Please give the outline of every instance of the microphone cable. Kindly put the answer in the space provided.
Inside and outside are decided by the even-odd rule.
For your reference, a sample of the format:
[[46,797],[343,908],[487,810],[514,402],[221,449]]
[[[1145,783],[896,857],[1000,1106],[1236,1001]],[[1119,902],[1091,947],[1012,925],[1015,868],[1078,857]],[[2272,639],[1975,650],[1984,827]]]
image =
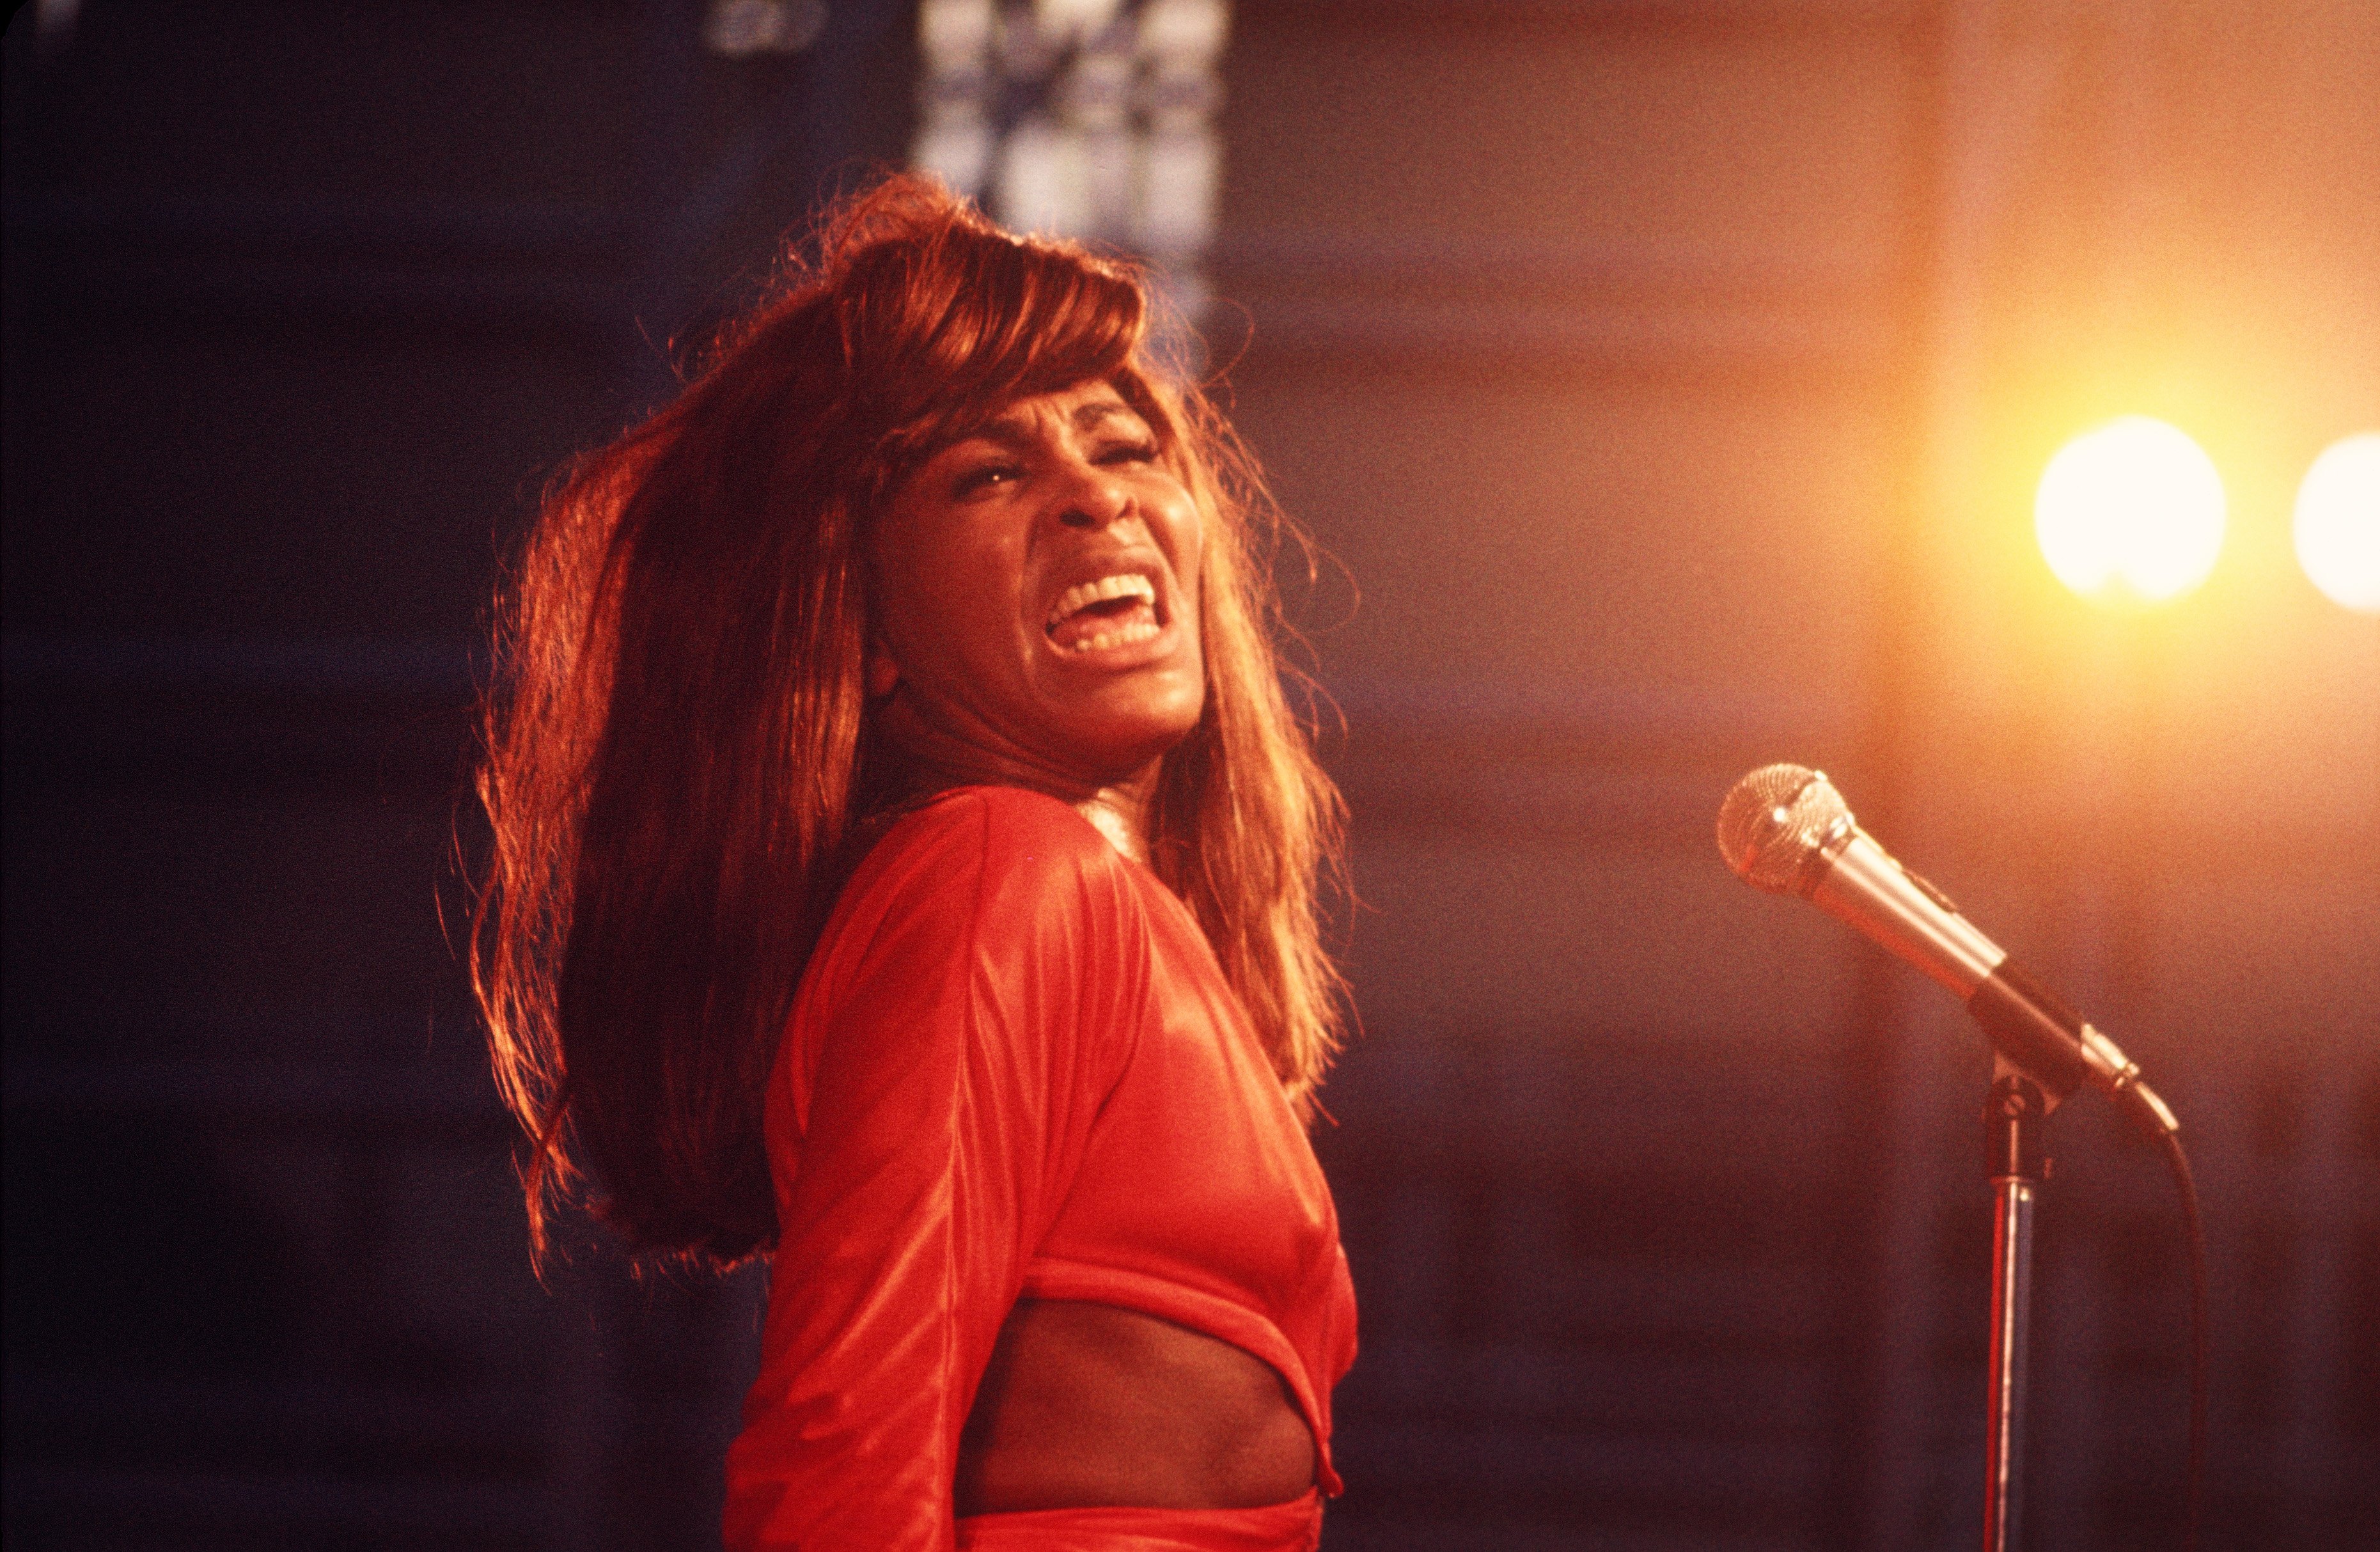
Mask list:
[[2184,1492],[2185,1511],[2182,1552],[2195,1552],[2200,1542],[2209,1430],[2209,1304],[2206,1246],[2200,1205],[2191,1167],[2176,1132],[2167,1129],[2148,1106],[2128,1088],[2125,1112],[2154,1139],[2178,1189],[2187,1248],[2189,1289],[2189,1422]]

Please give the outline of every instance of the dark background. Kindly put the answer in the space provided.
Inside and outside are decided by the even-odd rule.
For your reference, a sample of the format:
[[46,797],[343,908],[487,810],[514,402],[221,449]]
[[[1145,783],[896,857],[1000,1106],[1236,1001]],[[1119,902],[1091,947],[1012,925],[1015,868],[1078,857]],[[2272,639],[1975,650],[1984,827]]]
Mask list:
[[[2289,494],[2320,446],[2380,423],[2380,14],[2356,0],[2095,6],[1900,0],[1242,0],[1226,61],[1223,214],[1208,264],[1242,428],[1338,565],[1298,606],[1347,725],[1328,746],[1355,810],[1351,966],[1364,1019],[1319,1130],[1363,1302],[1365,1355],[1342,1390],[1332,1547],[1947,1548],[1971,1542],[1979,1505],[1987,1200],[1978,1164],[1983,1047],[1947,999],[1808,909],[1734,883],[1709,843],[1718,800],[1746,768],[1782,758],[1828,768],[1865,821],[2127,1045],[2181,1110],[2211,1220],[2217,1337],[2211,1547],[2370,1546],[2380,1485],[2380,626],[2316,595],[2288,554]],[[634,1280],[590,1231],[544,1288],[530,1277],[509,1147],[453,951],[471,690],[491,576],[543,476],[667,394],[672,347],[731,305],[822,188],[910,143],[913,7],[844,0],[803,54],[721,58],[690,4],[85,4],[11,23],[6,58],[6,1532],[13,1546],[640,1547],[714,1543],[719,1461],[757,1348],[758,1279]],[[2168,1182],[2088,1097],[2057,1116],[2038,1269],[2032,1546],[2170,1546],[2182,1452],[2182,1260]],[[2059,590],[2032,547],[2030,482],[2065,436],[2123,411],[2165,415],[2201,438],[2230,484],[2231,537],[2205,587],[2163,612],[2101,614]]]

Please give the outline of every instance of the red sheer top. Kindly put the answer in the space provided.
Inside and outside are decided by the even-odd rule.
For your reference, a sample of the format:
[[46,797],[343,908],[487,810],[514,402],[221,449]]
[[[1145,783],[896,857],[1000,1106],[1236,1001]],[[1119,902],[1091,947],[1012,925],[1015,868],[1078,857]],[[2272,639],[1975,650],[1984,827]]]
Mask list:
[[1193,914],[1147,869],[1123,858],[1075,810],[1050,796],[988,786],[950,792],[893,825],[846,887],[806,973],[766,1098],[766,1130],[781,1222],[759,1374],[727,1462],[726,1540],[731,1548],[948,1548],[953,1542],[953,1486],[959,1434],[1002,1322],[1019,1296],[1100,1303],[1158,1316],[1243,1348],[1281,1372],[1314,1432],[1323,1490],[1340,1490],[1329,1460],[1330,1391],[1354,1356],[1354,1301],[1328,1189],[1305,1134]]

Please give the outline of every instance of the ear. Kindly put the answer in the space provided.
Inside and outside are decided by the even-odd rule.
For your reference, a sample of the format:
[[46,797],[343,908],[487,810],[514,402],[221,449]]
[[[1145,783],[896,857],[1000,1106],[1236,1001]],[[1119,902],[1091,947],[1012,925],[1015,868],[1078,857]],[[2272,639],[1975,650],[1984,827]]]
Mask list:
[[868,649],[864,670],[864,688],[868,700],[878,700],[890,694],[899,682],[900,671],[897,662],[890,652],[880,642],[871,641]]

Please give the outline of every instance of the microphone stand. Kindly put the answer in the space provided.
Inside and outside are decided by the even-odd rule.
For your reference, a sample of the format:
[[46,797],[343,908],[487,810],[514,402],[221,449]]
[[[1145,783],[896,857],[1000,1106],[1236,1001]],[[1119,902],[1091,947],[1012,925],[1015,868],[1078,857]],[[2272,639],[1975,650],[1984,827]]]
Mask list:
[[2017,1552],[2020,1543],[2034,1218],[2037,1187],[2049,1172],[2040,1131],[2048,1109],[2037,1085],[2002,1063],[1984,1109],[1987,1178],[1995,1192],[1994,1242],[1989,1371],[1987,1384],[1986,1464],[1984,1552]]

